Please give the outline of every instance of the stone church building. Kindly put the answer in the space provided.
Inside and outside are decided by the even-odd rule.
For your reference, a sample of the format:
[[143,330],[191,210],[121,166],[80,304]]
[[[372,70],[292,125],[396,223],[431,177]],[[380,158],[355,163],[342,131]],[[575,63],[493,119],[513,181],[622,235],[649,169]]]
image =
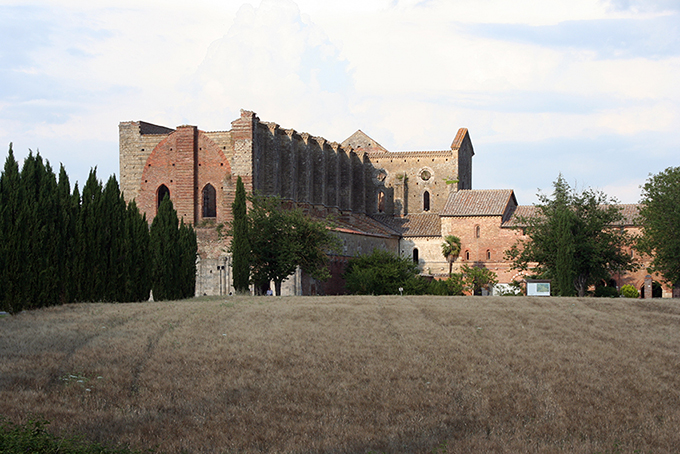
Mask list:
[[[531,213],[533,206],[519,206],[512,189],[472,190],[472,162],[474,150],[467,128],[459,128],[449,148],[443,150],[390,152],[362,131],[358,131],[340,143],[261,121],[252,111],[241,111],[241,117],[231,122],[230,130],[209,132],[185,125],[173,129],[140,121],[121,122],[119,126],[121,187],[127,200],[133,199],[151,222],[163,197],[168,193],[179,216],[195,226],[199,243],[196,295],[218,295],[233,292],[229,257],[226,251],[230,239],[223,234],[229,222],[237,177],[241,176],[247,191],[279,196],[296,204],[313,216],[333,216],[344,250],[331,258],[332,279],[319,283],[301,271],[290,277],[283,285],[283,294],[336,294],[343,292],[342,271],[348,258],[380,248],[413,258],[424,274],[439,278],[447,277],[448,264],[440,252],[444,236],[455,235],[461,239],[462,249],[455,266],[474,264],[495,271],[501,284],[522,278],[503,258],[504,253],[522,234],[517,218]],[[645,273],[641,272],[614,276],[618,286],[629,283],[641,289]],[[637,210],[636,205],[623,205],[626,222],[621,227],[634,229],[633,220]]]

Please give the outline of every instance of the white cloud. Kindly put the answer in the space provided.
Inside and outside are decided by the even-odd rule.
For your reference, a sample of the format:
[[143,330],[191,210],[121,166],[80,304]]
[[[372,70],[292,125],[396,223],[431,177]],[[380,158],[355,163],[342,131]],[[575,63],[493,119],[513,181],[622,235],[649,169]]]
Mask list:
[[[188,123],[204,129],[228,129],[241,108],[252,109],[263,119],[340,142],[359,127],[389,149],[447,149],[459,127],[468,127],[477,153],[473,181],[476,185],[514,187],[522,194],[534,194],[537,186],[548,187],[557,173],[632,196],[626,181],[643,181],[647,173],[662,170],[677,153],[680,142],[680,85],[676,84],[680,61],[671,39],[667,49],[654,50],[679,13],[676,2],[660,0],[558,0],[549,2],[490,0],[346,0],[250,0],[197,0],[189,7],[182,1],[62,1],[35,2],[29,7],[0,8],[0,20],[22,26],[0,31],[3,42],[10,43],[0,57],[0,141],[15,141],[15,149],[40,148],[52,161],[85,168],[98,165],[103,176],[117,169],[117,122],[140,119],[172,127]],[[616,29],[621,24],[636,30],[635,41],[619,42],[628,35]]]

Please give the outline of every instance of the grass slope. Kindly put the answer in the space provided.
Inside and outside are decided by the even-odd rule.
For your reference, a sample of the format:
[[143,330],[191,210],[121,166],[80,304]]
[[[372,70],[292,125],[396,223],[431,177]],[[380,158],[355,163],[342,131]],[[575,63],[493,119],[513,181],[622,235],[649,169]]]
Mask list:
[[123,444],[169,452],[409,452],[621,452],[678,452],[680,439],[680,307],[675,300],[653,300],[498,297],[233,297],[229,298],[134,304],[86,304],[49,308],[0,319],[0,414],[20,423],[37,414],[52,421],[51,430],[81,433],[94,442]]

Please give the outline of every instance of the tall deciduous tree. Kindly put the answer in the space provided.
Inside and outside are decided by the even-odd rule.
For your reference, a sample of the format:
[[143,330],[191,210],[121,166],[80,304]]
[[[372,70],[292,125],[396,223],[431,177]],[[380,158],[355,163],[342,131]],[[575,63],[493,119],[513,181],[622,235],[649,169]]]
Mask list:
[[540,277],[553,279],[553,289],[556,295],[569,296],[575,293],[584,297],[588,286],[602,279],[607,279],[615,272],[635,269],[629,254],[625,253],[624,247],[632,243],[630,237],[621,227],[622,216],[621,209],[603,193],[589,189],[579,193],[570,187],[561,175],[555,180],[552,198],[540,194],[535,216],[522,219],[528,239],[519,241],[506,252],[506,258],[512,261],[514,268],[525,271],[529,270]]
[[232,255],[233,284],[236,292],[242,293],[247,292],[249,288],[250,270],[250,258],[251,250],[248,235],[248,224],[245,187],[240,175],[237,180],[235,198],[232,204],[232,211],[233,219],[230,230],[231,242],[229,251]]
[[474,295],[480,295],[482,289],[487,289],[498,282],[496,273],[486,268],[482,267],[464,265],[461,269],[462,272],[465,289],[469,291]]
[[652,260],[649,272],[659,272],[667,282],[674,286],[674,297],[680,293],[680,167],[669,167],[662,172],[649,178],[643,188],[640,212],[643,234],[638,243],[638,249],[652,256]]
[[460,253],[461,249],[461,240],[457,237],[453,235],[448,235],[444,238],[445,242],[441,246],[443,255],[447,260],[449,264],[449,276],[453,275],[452,274],[452,267],[453,263],[456,259]]
[[322,220],[317,220],[307,216],[299,208],[285,208],[280,198],[275,197],[251,196],[252,206],[248,214],[249,240],[251,248],[251,271],[252,281],[261,289],[274,280],[276,296],[281,294],[281,283],[299,267],[316,279],[324,280],[331,276],[328,267],[328,253],[339,248],[339,240],[332,232],[328,223]]

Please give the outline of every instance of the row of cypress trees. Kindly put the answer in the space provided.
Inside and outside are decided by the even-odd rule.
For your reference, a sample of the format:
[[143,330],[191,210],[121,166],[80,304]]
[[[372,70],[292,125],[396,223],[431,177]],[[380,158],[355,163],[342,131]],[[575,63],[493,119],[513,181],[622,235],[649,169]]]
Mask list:
[[[57,178],[48,162],[43,160],[39,154],[30,153],[20,170],[10,145],[9,153],[0,179],[0,309],[13,313],[23,310],[80,301],[109,301],[126,302],[147,300],[153,287],[156,300],[193,296],[195,283],[196,237],[191,226],[178,225],[177,216],[169,199],[164,201],[150,230],[145,215],[140,213],[134,202],[126,204],[115,177],[111,176],[104,187],[92,169],[81,195],[77,183],[71,192],[68,175],[62,165]],[[172,268],[171,276],[166,276],[167,268]],[[171,251],[158,252],[162,247]]]

